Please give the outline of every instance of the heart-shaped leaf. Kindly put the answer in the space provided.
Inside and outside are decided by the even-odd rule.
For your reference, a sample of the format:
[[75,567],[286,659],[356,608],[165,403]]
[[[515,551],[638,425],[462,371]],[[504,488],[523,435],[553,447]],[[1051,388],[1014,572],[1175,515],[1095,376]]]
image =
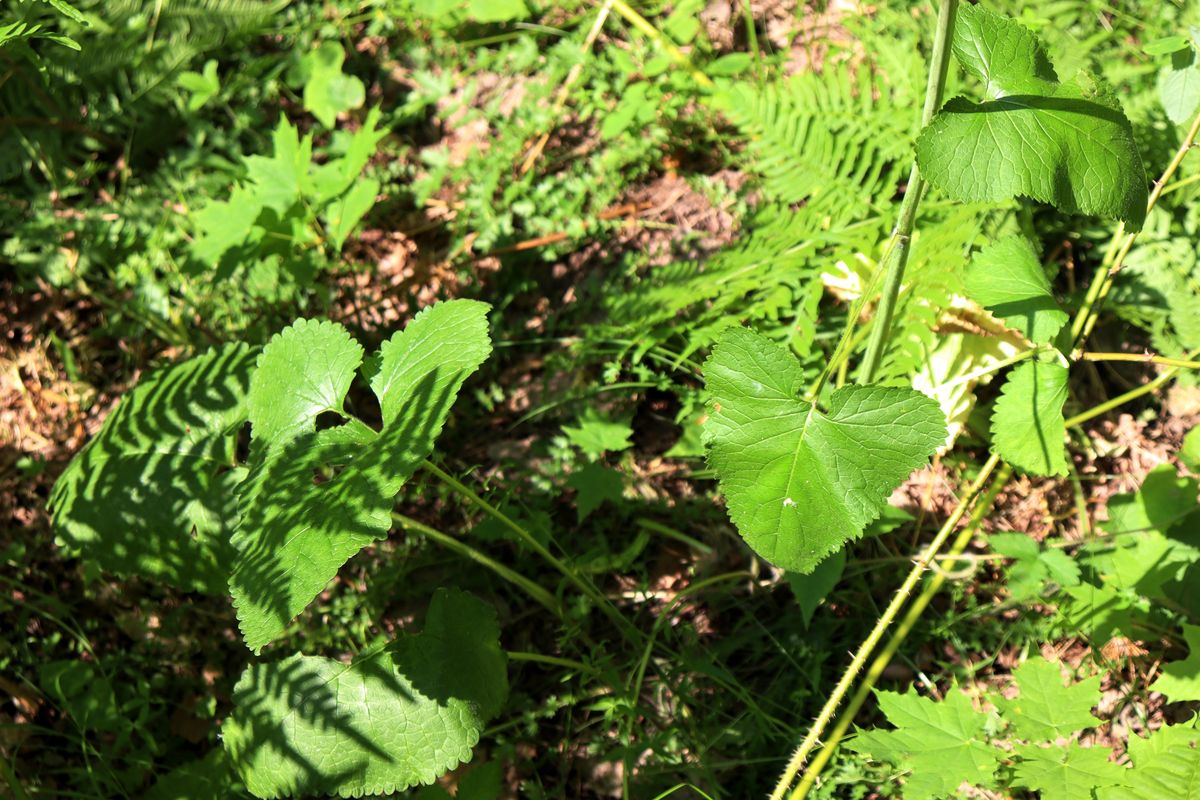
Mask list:
[[980,104],[959,96],[949,101],[917,139],[917,160],[922,173],[929,181],[960,201],[997,201],[1023,195],[1071,211],[1122,219],[1130,230],[1140,230],[1146,213],[1147,181],[1128,119],[1112,92],[1090,76],[1081,73],[1075,80],[1060,83],[1034,34],[1015,21],[975,5],[963,4],[957,15],[952,48],[959,65],[983,82],[987,99]]
[[891,491],[916,468],[922,466],[946,437],[945,421],[936,403],[913,389],[872,386],[840,388],[831,395],[827,414],[801,398],[805,378],[802,368],[786,349],[746,329],[729,329],[720,338],[704,368],[711,414],[704,427],[710,462],[717,473],[733,521],[746,542],[764,558],[785,569],[806,573],[848,540],[860,536],[865,526],[880,514]]
[[1063,408],[1067,395],[1068,369],[1060,364],[1040,361],[1026,361],[1011,372],[994,407],[992,422],[993,440],[1001,457],[1020,470],[1037,475],[1065,475],[1068,470],[1064,447],[1065,425]]

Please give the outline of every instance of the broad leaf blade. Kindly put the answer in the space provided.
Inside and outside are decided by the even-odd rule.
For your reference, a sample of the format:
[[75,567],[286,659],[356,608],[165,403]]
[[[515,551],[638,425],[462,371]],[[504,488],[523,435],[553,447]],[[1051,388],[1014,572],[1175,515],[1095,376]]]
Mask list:
[[332,357],[303,361],[310,371],[295,373],[279,368],[279,408],[288,410],[268,417],[272,425],[290,435],[269,442],[239,492],[242,516],[233,541],[240,554],[229,584],[246,644],[256,652],[283,633],[287,623],[303,610],[350,557],[391,530],[391,505],[404,482],[430,453],[462,384],[490,354],[485,304],[458,299],[426,308],[381,348],[379,369],[372,381],[383,412],[383,430],[377,433],[356,421],[313,433],[314,414],[332,400],[340,408],[338,392],[348,381],[352,350],[343,338],[330,336],[326,327],[305,326],[305,338],[289,339],[298,359],[306,344],[324,343]]
[[993,440],[1001,457],[1020,470],[1037,475],[1065,475],[1068,470],[1064,447],[1065,423],[1063,408],[1067,395],[1068,370],[1060,364],[1026,360],[1011,372],[995,405],[992,420]]
[[891,491],[908,475],[923,464],[946,437],[945,422],[935,402],[911,389],[874,387],[844,387],[831,395],[828,415],[800,398],[805,377],[799,364],[786,349],[746,329],[731,329],[722,335],[704,367],[710,413],[705,432],[710,462],[716,471],[733,520],[744,539],[761,556],[784,569],[807,573],[846,541],[860,536],[865,526],[880,514]]
[[1099,725],[1101,721],[1092,715],[1091,710],[1100,700],[1100,675],[1065,686],[1060,666],[1041,657],[1029,659],[1013,672],[1020,694],[1015,698],[998,697],[996,702],[1004,718],[1008,720],[1018,738],[1033,741],[1052,741],[1059,737],[1069,737],[1076,732]]
[[998,241],[985,248],[973,259],[966,272],[965,281],[968,295],[1034,343],[1049,343],[1068,320],[1068,315],[1059,307],[1052,294],[1050,284],[1033,249],[1024,238],[1013,236]]
[[229,500],[242,473],[233,470],[235,434],[246,418],[245,398],[255,353],[243,345],[230,345],[157,372],[132,390],[105,422],[100,432],[69,465],[54,487],[50,500],[57,535],[111,572],[123,575],[139,574],[162,580],[183,589],[224,594],[231,553],[228,540],[233,511]]
[[1021,757],[1014,769],[1013,785],[1039,791],[1041,800],[1093,800],[1096,790],[1123,785],[1128,771],[1110,760],[1112,748],[1096,746],[1086,748],[1074,741],[1064,747],[1022,746],[1015,751]]
[[362,656],[349,665],[332,659],[297,654],[282,661],[251,664],[234,689],[235,712],[223,727],[224,744],[248,789],[257,797],[270,798],[339,793],[343,797],[393,793],[430,782],[469,759],[486,722],[501,709],[507,694],[506,659],[499,645],[499,630],[493,610],[465,592],[441,589],[433,597],[422,633],[402,638],[387,648]]
[[987,99],[980,104],[959,96],[949,101],[917,139],[917,160],[923,174],[929,181],[960,201],[997,201],[1024,195],[1068,211],[1111,217],[1124,221],[1130,230],[1140,230],[1146,213],[1147,181],[1129,122],[1112,92],[1085,74],[1070,82],[1059,82],[1034,35],[1015,21],[974,5],[961,5],[954,30],[953,52],[961,65],[984,83]]

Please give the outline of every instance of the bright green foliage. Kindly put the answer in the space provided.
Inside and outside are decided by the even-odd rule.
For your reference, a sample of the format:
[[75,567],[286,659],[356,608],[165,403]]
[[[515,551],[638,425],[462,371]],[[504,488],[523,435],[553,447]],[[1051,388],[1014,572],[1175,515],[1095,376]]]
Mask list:
[[1159,676],[1149,689],[1165,694],[1171,702],[1191,701],[1200,700],[1200,626],[1184,624],[1182,630],[1190,655],[1185,659],[1168,663],[1163,665]]
[[1177,456],[1182,464],[1190,471],[1194,473],[1200,473],[1200,424],[1190,430],[1185,436]]
[[946,437],[944,420],[935,402],[913,390],[872,386],[840,388],[829,397],[828,414],[802,398],[805,377],[802,368],[786,349],[755,333],[738,328],[723,333],[704,367],[710,415],[704,429],[711,462],[729,504],[730,516],[749,545],[764,558],[785,569],[806,573],[846,541],[860,536],[865,526],[880,514],[892,489],[927,460]]
[[1112,748],[1098,746],[1084,747],[1074,741],[1062,747],[1021,746],[1016,752],[1021,757],[1014,770],[1013,785],[1040,792],[1040,800],[1094,800],[1094,790],[1123,785],[1128,776],[1127,770],[1109,760],[1112,753]]
[[300,72],[304,83],[303,98],[304,108],[312,113],[327,128],[334,127],[339,113],[362,107],[365,100],[365,88],[360,78],[342,73],[345,53],[341,45],[336,42],[323,42],[314,50],[306,54],[301,61]]
[[1022,195],[1072,211],[1121,219],[1131,231],[1141,229],[1147,201],[1147,182],[1129,122],[1111,90],[1089,75],[1082,73],[1072,81],[1060,82],[1034,34],[1016,22],[975,5],[962,4],[954,30],[953,52],[961,67],[982,82],[986,100],[980,104],[959,96],[946,104],[917,140],[917,159],[923,174],[935,185],[961,201],[1000,200]]
[[286,625],[324,588],[344,562],[365,546],[386,535],[391,526],[391,507],[403,483],[430,453],[462,384],[490,354],[485,304],[460,299],[426,308],[381,348],[371,385],[380,403],[384,429],[377,433],[354,418],[342,425],[314,432],[315,417],[325,410],[341,414],[343,397],[363,352],[338,324],[300,321],[274,338],[261,355],[251,388],[252,461],[250,474],[237,491],[242,514],[232,542],[240,552],[229,584],[247,646],[256,652],[282,633]]
[[160,371],[140,382],[109,416],[98,434],[68,466],[54,487],[50,500],[57,536],[107,570],[122,575],[142,574],[185,589],[223,594],[231,556],[228,539],[234,515],[231,492],[244,473],[234,468],[235,434],[247,418],[246,397],[255,353],[243,345],[229,345]]
[[234,689],[235,712],[222,728],[225,746],[249,790],[257,797],[268,798],[337,793],[344,797],[391,793],[430,782],[469,759],[486,722],[501,709],[507,694],[506,658],[499,646],[499,629],[492,609],[462,591],[439,589],[433,596],[422,633],[403,637],[385,648],[361,655],[348,665],[336,660],[298,654],[281,661],[252,663]]
[[1159,74],[1158,84],[1159,94],[1163,107],[1171,121],[1181,125],[1190,122],[1200,108],[1200,54],[1196,49],[1200,44],[1200,28],[1191,28],[1191,41],[1185,37],[1174,37],[1179,45],[1170,55],[1170,62]]
[[[311,133],[301,138],[296,127],[283,119],[273,133],[274,151],[271,156],[253,156],[246,158],[246,182],[234,186],[228,200],[212,201],[191,215],[197,231],[191,250],[198,259],[214,267],[233,256],[243,261],[282,255],[294,258],[290,248],[307,249],[318,245],[324,229],[335,251],[339,251],[348,235],[373,205],[380,186],[374,179],[359,180],[359,176],[386,132],[377,129],[381,114],[373,109],[355,134],[340,134],[335,151],[321,164],[314,163]],[[318,226],[318,218],[324,219],[324,226]]]
[[1068,369],[1060,364],[1034,359],[1022,363],[1011,372],[995,405],[991,425],[994,444],[1001,457],[1020,470],[1037,475],[1065,475],[1068,470],[1064,442],[1066,429],[1063,408],[1068,392]]
[[575,426],[564,426],[563,430],[570,442],[592,459],[598,459],[608,452],[618,452],[632,447],[632,429],[627,420],[609,418],[595,408],[589,406],[582,412]]
[[180,86],[191,93],[191,97],[188,102],[188,111],[195,111],[207,104],[220,90],[220,82],[217,71],[217,63],[215,59],[209,59],[204,65],[202,74],[192,71],[186,71],[180,74],[177,80]]
[[1127,746],[1127,751],[1133,763],[1133,768],[1127,780],[1127,788],[1123,790],[1103,790],[1097,794],[1100,800],[1200,800],[1200,736],[1193,719],[1191,723],[1159,728],[1147,739],[1131,736]]
[[996,702],[1003,715],[1010,723],[1016,736],[1022,739],[1034,741],[1050,741],[1096,725],[1101,721],[1091,714],[1091,708],[1096,704],[1101,682],[1100,675],[1065,686],[1060,665],[1041,658],[1034,658],[1023,663],[1013,673],[1019,692],[1015,699],[999,697]]
[[1013,598],[1019,600],[1033,599],[1041,596],[1049,582],[1062,587],[1074,586],[1080,582],[1080,570],[1074,559],[1058,548],[1042,548],[1036,540],[1025,534],[1008,532],[990,534],[988,541],[994,551],[1014,560],[1013,564],[1006,569],[1007,589]]
[[1098,585],[1084,581],[1078,585],[1063,589],[1065,596],[1059,610],[1063,617],[1074,632],[1085,637],[1096,647],[1100,647],[1116,636],[1121,635],[1136,639],[1138,630],[1134,620],[1142,618],[1133,599],[1108,584]]
[[966,273],[966,289],[971,298],[978,302],[1034,343],[1049,343],[1068,320],[1068,315],[1059,307],[1052,294],[1050,284],[1031,245],[1022,237],[1010,236],[988,245],[973,259]]
[[1001,753],[985,742],[985,732],[989,718],[975,710],[969,697],[953,688],[942,702],[938,702],[912,692],[904,694],[882,691],[876,692],[881,710],[897,730],[860,732],[847,746],[854,751],[911,771],[905,783],[904,797],[908,800],[957,796],[961,784],[990,786]]
[[575,501],[578,521],[582,521],[605,502],[618,502],[623,498],[624,480],[620,472],[598,463],[591,463],[571,474],[566,483],[577,492]]

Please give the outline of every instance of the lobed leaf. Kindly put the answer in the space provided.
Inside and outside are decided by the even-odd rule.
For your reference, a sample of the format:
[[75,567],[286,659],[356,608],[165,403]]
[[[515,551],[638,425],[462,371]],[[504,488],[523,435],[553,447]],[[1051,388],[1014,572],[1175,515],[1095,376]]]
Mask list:
[[919,167],[929,181],[959,201],[998,201],[1023,195],[1068,211],[1122,219],[1129,230],[1140,230],[1146,214],[1147,182],[1130,124],[1113,92],[1082,72],[1074,81],[1060,82],[1033,33],[1016,21],[974,5],[963,4],[957,13],[952,48],[959,65],[983,82],[986,99],[981,104],[962,97],[951,98],[919,136],[916,147]]
[[1077,732],[1098,725],[1101,721],[1090,712],[1100,699],[1100,676],[1094,676],[1065,686],[1060,665],[1039,657],[1026,660],[1013,673],[1019,692],[1017,698],[998,697],[996,703],[1003,717],[1008,720],[1016,737],[1031,741],[1052,741],[1059,737],[1068,737]]
[[935,402],[909,388],[845,387],[831,394],[828,414],[800,397],[804,381],[803,369],[786,349],[746,329],[731,329],[722,334],[704,368],[710,413],[705,429],[710,463],[717,473],[735,525],[748,544],[764,558],[785,569],[806,573],[848,540],[859,537],[867,524],[880,515],[892,490],[915,469],[921,467],[946,437],[945,421]]

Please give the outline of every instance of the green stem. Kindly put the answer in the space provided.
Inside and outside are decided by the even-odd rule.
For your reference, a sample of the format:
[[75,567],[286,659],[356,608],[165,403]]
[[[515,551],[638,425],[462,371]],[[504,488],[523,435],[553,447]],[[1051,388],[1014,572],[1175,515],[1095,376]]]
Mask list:
[[[893,317],[909,254],[916,216],[924,186],[924,181],[914,160],[893,236],[894,245],[887,260],[884,284],[858,382],[866,385],[874,380],[890,337]],[[927,126],[941,106],[949,64],[957,0],[940,0],[937,23],[921,125]]]
[[519,587],[537,602],[555,614],[559,619],[563,619],[563,611],[555,597],[535,582],[491,558],[462,541],[411,518],[393,511],[392,519],[404,528],[418,532],[459,554],[489,569],[503,579]]
[[983,466],[979,475],[959,501],[953,512],[922,553],[856,653],[822,708],[808,733],[789,761],[771,796],[771,800],[782,800],[834,715],[861,670],[933,560],[937,558],[939,551],[986,484],[991,474],[999,463],[999,456],[993,454]]
[[[1065,420],[1065,427],[1074,427],[1079,425],[1142,396],[1153,392],[1171,380],[1181,371],[1182,367],[1171,367],[1147,383],[1100,404],[1086,411]],[[1200,350],[1195,350],[1188,354],[1189,359],[1200,353]]]
[[522,661],[538,663],[562,667],[597,676],[601,671],[595,667],[581,662],[559,657],[530,652],[514,651],[506,651],[507,658],[511,661]]
[[[905,614],[892,637],[873,661],[858,689],[846,707],[823,747],[806,770],[790,800],[804,800],[850,727],[855,716],[870,695],[871,691],[922,614],[943,585],[953,568],[953,560],[932,575],[920,594]],[[1004,464],[997,473],[986,494],[973,510],[970,520],[950,547],[947,557],[957,559],[966,548],[1000,491],[1011,476],[1011,468]]]
[[546,547],[524,528],[481,497],[464,484],[427,460],[422,463],[422,467],[481,510],[495,519],[515,534],[524,543],[545,560],[586,596],[593,600],[599,608],[630,641],[640,643],[644,637],[612,604],[597,588],[566,563],[552,554]]
[[1151,363],[1172,367],[1191,369],[1200,369],[1200,361],[1176,359],[1147,354],[1111,352],[1083,352],[1078,355],[1079,359],[1093,362],[1116,361]]

